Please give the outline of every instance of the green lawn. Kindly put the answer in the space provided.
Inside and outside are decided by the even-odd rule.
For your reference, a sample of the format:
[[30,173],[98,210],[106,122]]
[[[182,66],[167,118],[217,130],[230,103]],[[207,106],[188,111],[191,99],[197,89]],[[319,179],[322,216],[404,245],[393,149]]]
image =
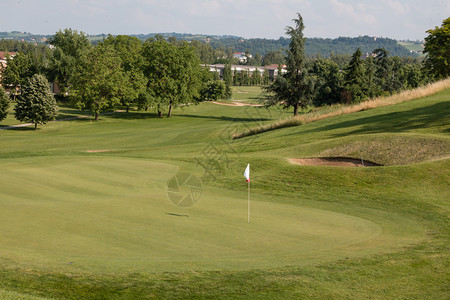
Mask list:
[[241,101],[247,103],[259,103],[258,101],[262,96],[263,98],[263,91],[261,87],[259,86],[232,86],[232,100],[237,101]]
[[398,42],[398,44],[403,46],[409,50],[412,51],[417,51],[422,52],[424,48],[424,44],[417,44],[413,42]]
[[[395,105],[323,120],[300,126],[281,129],[236,140],[229,139],[234,132],[289,116],[291,112],[253,107],[234,107],[205,103],[176,110],[173,118],[157,118],[153,112],[116,113],[102,116],[98,123],[89,118],[49,123],[34,130],[27,128],[0,131],[0,157],[2,164],[0,182],[0,298],[11,299],[72,298],[78,299],[143,298],[210,298],[265,299],[269,298],[416,299],[443,299],[448,295],[449,193],[450,147],[449,105],[450,89],[431,96]],[[167,196],[168,182],[180,172],[193,174],[202,180],[201,196],[195,205],[185,208],[174,205]],[[292,165],[286,159],[318,156],[348,156],[372,160],[387,166],[370,168],[350,168]],[[256,101],[261,89],[255,87],[235,87],[234,100]],[[251,163],[251,223],[247,224],[247,185],[242,174],[247,163]],[[61,106],[61,118],[86,114],[66,106]],[[0,125],[12,125],[12,120],[6,119]],[[184,186],[180,193],[189,193]]]

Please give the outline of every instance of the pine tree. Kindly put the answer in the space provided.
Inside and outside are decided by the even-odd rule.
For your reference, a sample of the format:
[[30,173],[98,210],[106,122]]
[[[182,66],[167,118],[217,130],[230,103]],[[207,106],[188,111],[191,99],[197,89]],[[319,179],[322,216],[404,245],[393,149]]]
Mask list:
[[24,122],[30,122],[35,124],[35,130],[38,124],[44,124],[48,121],[54,120],[56,118],[58,110],[55,99],[50,89],[47,79],[42,74],[34,74],[26,83],[22,88],[22,95],[17,99],[17,103],[15,109],[15,116],[17,120]]
[[294,19],[295,27],[288,26],[286,33],[292,38],[287,53],[286,61],[287,73],[283,75],[279,74],[273,84],[265,89],[272,94],[265,102],[266,106],[281,105],[285,108],[293,107],[294,111],[294,116],[298,115],[298,109],[308,106],[312,101],[314,93],[314,88],[315,82],[313,77],[308,74],[308,69],[306,68],[305,45],[305,39],[303,36],[304,25],[303,20],[300,14],[297,14],[298,19]]
[[364,91],[364,69],[363,60],[361,59],[362,53],[359,47],[353,54],[349,64],[345,70],[344,84],[345,88],[344,95],[344,102],[357,102],[362,100],[366,97]]

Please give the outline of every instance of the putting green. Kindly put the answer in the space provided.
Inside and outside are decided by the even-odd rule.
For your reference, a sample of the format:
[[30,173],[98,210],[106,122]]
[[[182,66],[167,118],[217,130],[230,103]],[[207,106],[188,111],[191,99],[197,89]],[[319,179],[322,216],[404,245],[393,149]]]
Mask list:
[[[230,269],[257,268],[286,265],[316,260],[322,260],[357,254],[386,241],[379,241],[385,224],[333,211],[270,202],[261,195],[253,195],[251,224],[247,223],[247,194],[221,190],[216,188],[204,187],[200,201],[190,208],[180,208],[171,203],[167,195],[167,182],[179,171],[177,166],[159,162],[126,158],[100,156],[94,155],[85,157],[44,157],[12,159],[4,163],[0,181],[0,263],[50,270],[59,270],[75,272],[95,272],[176,271],[194,269]],[[403,219],[386,216],[385,220],[394,219],[400,223]],[[402,238],[407,238],[403,227]]]

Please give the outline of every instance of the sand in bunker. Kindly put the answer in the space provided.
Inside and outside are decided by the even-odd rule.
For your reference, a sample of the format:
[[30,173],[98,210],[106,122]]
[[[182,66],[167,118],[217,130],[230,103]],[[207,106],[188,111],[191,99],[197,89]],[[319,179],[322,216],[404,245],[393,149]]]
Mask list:
[[86,150],[85,152],[91,153],[106,152],[113,151],[111,150]]
[[305,165],[326,166],[351,167],[365,167],[382,166],[372,162],[359,159],[340,157],[327,157],[325,158],[307,158],[301,159],[289,158],[288,161],[293,164]]
[[264,105],[260,104],[254,104],[246,103],[236,102],[239,101],[245,101],[243,100],[234,100],[236,101],[232,101],[229,103],[220,102],[212,101],[210,102],[212,103],[220,105],[229,106],[251,106],[260,107]]

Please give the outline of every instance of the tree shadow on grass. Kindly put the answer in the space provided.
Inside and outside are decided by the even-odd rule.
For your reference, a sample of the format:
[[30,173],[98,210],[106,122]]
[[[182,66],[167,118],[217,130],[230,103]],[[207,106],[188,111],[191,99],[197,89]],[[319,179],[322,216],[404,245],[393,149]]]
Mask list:
[[175,115],[177,116],[189,118],[191,118],[212,119],[226,121],[245,122],[267,121],[271,121],[273,119],[263,118],[241,117],[237,117],[219,116],[211,116],[193,115],[189,115],[183,114],[185,115]]
[[159,118],[157,113],[149,112],[114,112],[105,114],[109,117],[116,119],[132,120],[149,119],[155,119]]
[[34,125],[24,126],[18,127],[14,127],[14,125],[7,125],[5,126],[1,125],[0,128],[3,128],[4,130],[15,131],[37,131],[42,129],[38,126],[35,130]]

